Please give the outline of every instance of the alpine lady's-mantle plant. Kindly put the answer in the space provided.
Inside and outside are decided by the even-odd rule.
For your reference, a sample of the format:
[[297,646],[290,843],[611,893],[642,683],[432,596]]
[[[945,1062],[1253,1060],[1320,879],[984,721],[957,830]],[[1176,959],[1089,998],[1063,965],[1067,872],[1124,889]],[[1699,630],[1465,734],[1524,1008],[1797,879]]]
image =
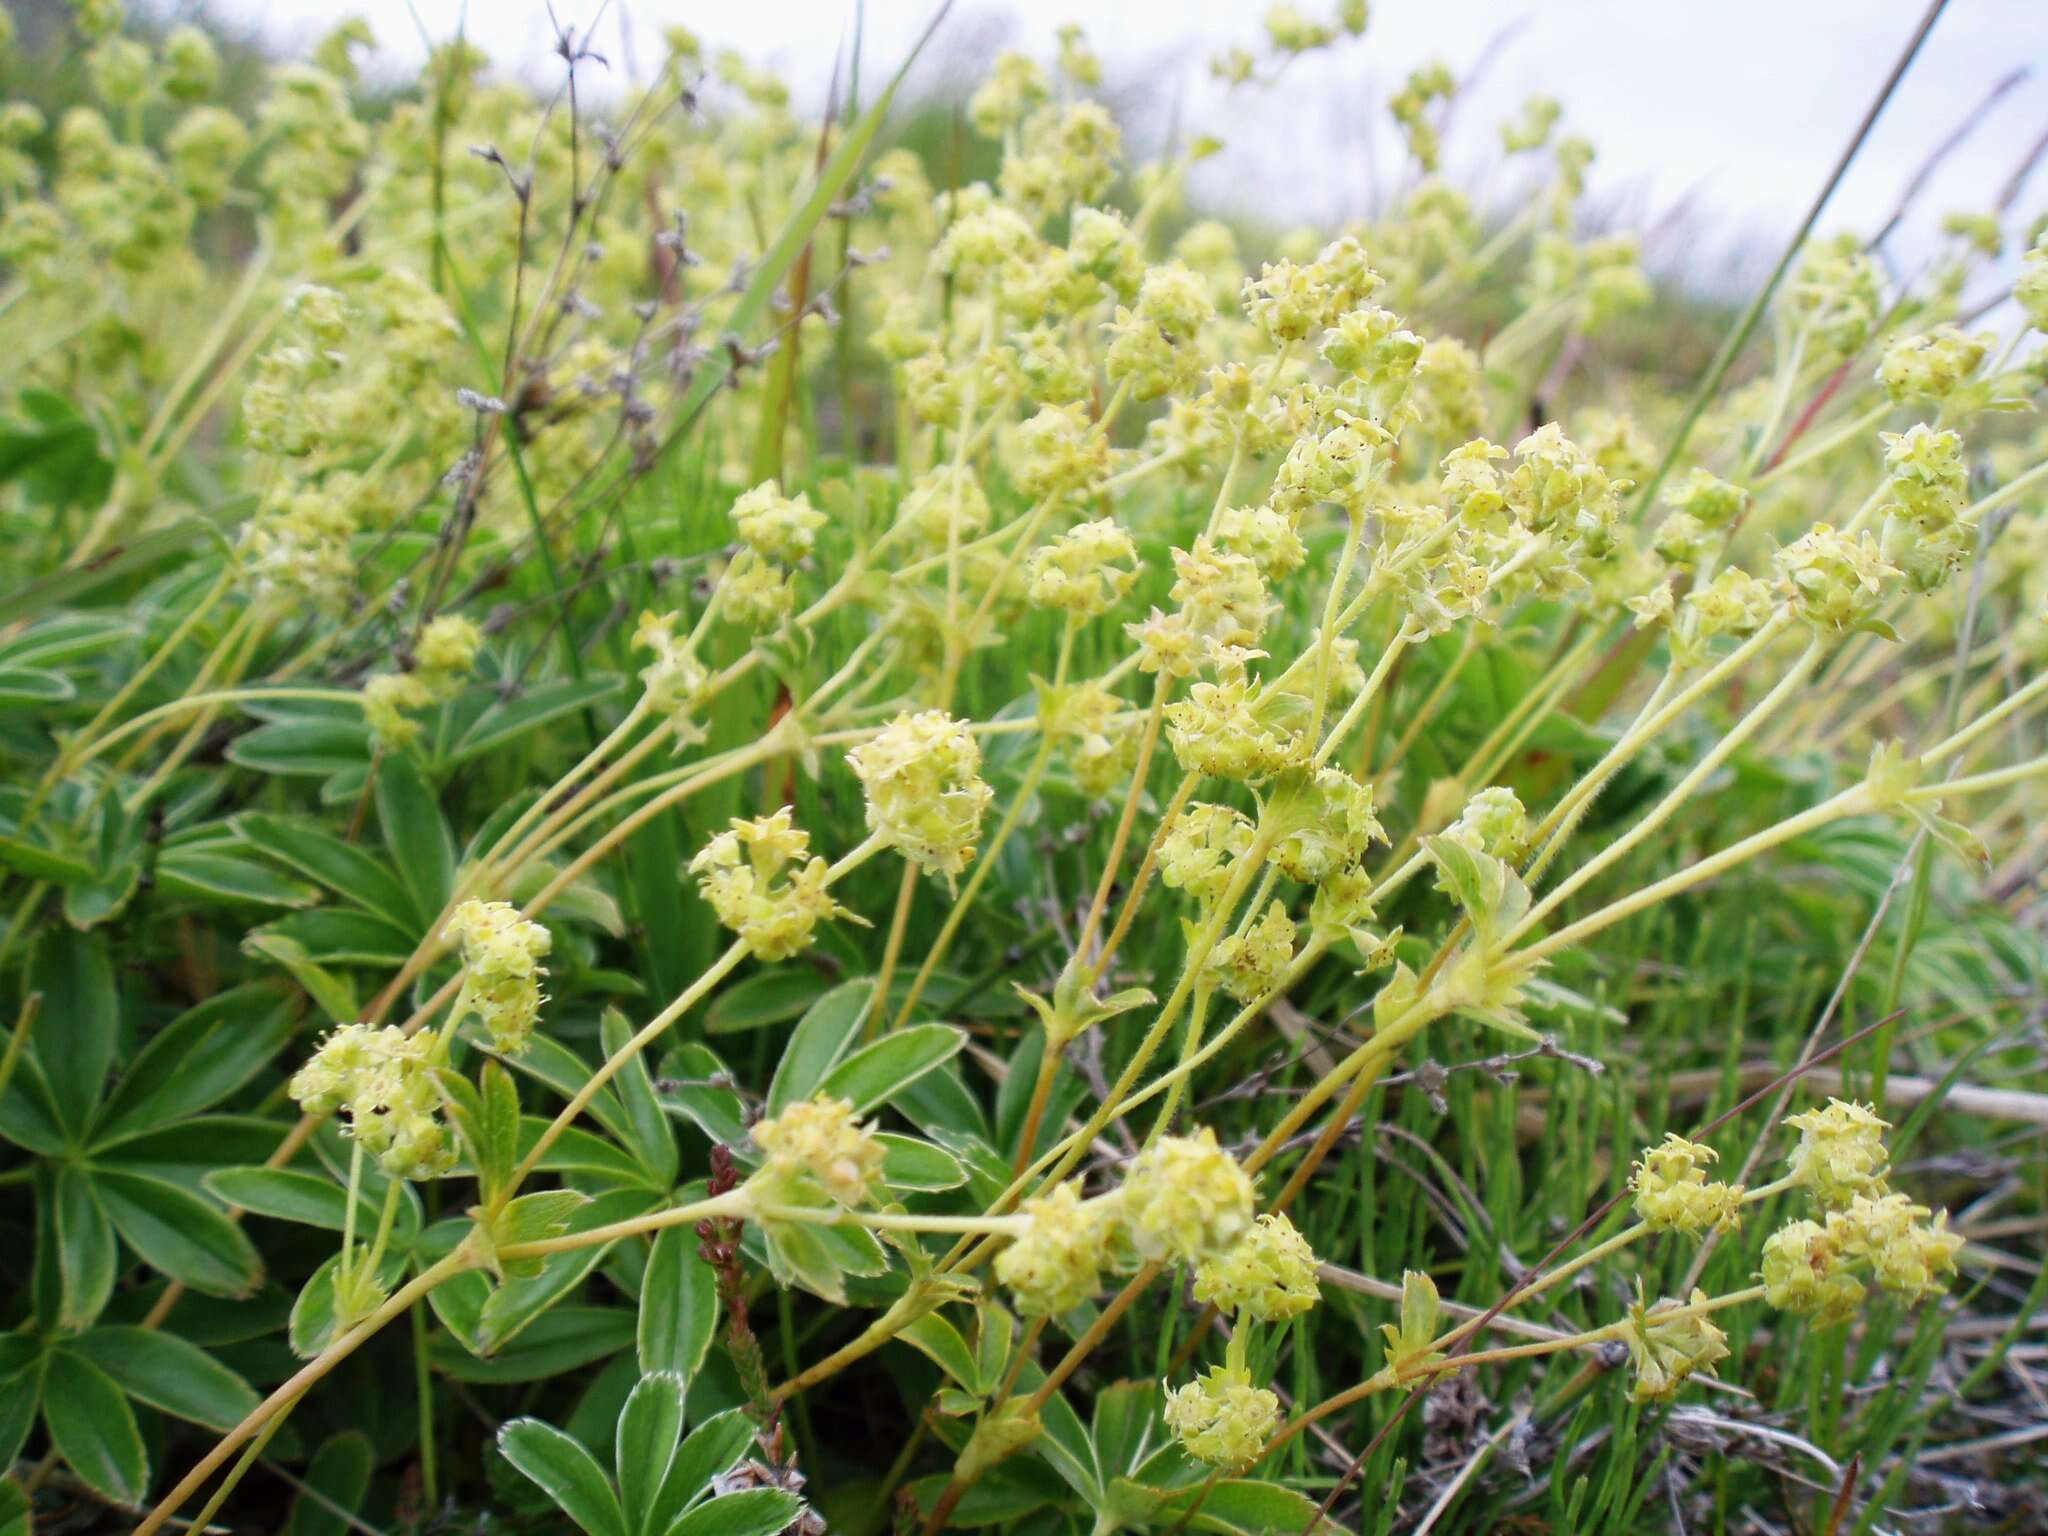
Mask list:
[[[0,533],[24,582],[0,619],[0,976],[21,1004],[0,1056],[0,1199],[35,1260],[2,1295],[0,1426],[15,1509],[78,1499],[176,1524],[472,1523],[594,1532],[1293,1530],[1442,1523],[1633,1531],[1712,1493],[1801,1523],[1799,1476],[1740,1452],[1744,1435],[1809,1454],[1839,1524],[1921,1499],[1909,1448],[1972,1426],[2021,1322],[1924,1401],[1956,1280],[1997,1292],[2000,1265],[1934,1202],[1980,1205],[1964,1159],[1893,1161],[1884,1135],[1971,1137],[1931,1111],[2033,997],[2048,454],[2031,415],[2044,384],[2048,249],[2005,210],[1961,220],[1937,269],[1901,288],[1856,237],[1810,241],[1773,297],[1770,337],[1694,386],[1662,370],[1695,311],[1580,215],[1590,151],[1539,98],[1499,128],[1505,206],[1443,180],[1443,135],[1483,109],[1438,65],[1390,93],[1410,171],[1369,220],[1267,242],[1188,208],[1186,175],[1213,139],[1133,164],[1077,28],[1052,64],[1000,55],[942,153],[890,81],[806,124],[778,81],[675,30],[638,84],[593,107],[599,55],[564,29],[558,95],[503,83],[459,40],[372,114],[350,22],[304,62],[256,70],[185,26],[159,36],[82,0],[69,17],[90,100],[0,108],[0,328],[16,367]],[[1269,12],[1264,41],[1216,61],[1238,112],[1295,59],[1366,31],[1364,4]]]

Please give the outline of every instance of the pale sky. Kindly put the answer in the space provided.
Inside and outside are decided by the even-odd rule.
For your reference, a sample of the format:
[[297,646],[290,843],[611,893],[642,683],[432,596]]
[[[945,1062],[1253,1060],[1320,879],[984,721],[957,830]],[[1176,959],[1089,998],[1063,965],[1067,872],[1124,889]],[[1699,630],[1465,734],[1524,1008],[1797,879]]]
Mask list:
[[[1366,207],[1376,181],[1398,165],[1382,102],[1412,67],[1440,57],[1461,77],[1492,51],[1476,99],[1462,104],[1447,141],[1447,168],[1470,188],[1482,185],[1497,142],[1493,125],[1532,91],[1562,99],[1565,127],[1597,143],[1592,200],[1644,228],[1683,205],[1651,258],[1709,281],[1742,282],[1791,232],[1925,8],[1913,0],[1374,0],[1368,36],[1295,63],[1278,89],[1224,94],[1207,76],[1207,60],[1224,46],[1256,44],[1266,0],[958,1],[910,87],[937,92],[973,81],[997,47],[1017,46],[1049,59],[1058,27],[1078,20],[1107,62],[1105,93],[1125,114],[1140,146],[1173,132],[1214,134],[1228,143],[1195,186],[1201,201],[1290,221],[1330,222]],[[1943,213],[1986,209],[2048,127],[2048,0],[1952,0],[1824,219],[1823,228],[1874,229],[1929,153],[2012,71],[2030,67],[1943,165],[1890,250],[1907,267],[1925,259]],[[854,29],[854,0],[555,0],[562,20],[588,26],[617,73],[658,56],[660,27],[681,21],[712,47],[733,47],[789,78],[807,111],[823,102],[836,50]],[[418,61],[421,25],[438,40],[462,25],[465,0],[211,0],[211,11],[260,32],[279,52],[302,51],[343,13],[368,17],[394,70]],[[466,0],[468,33],[505,66],[547,81],[557,72],[545,0]],[[867,0],[863,67],[872,79],[895,65],[933,12],[927,0]],[[2048,208],[2048,168],[2031,175],[2012,211],[2022,223]],[[1335,5],[1304,0],[1309,15]]]

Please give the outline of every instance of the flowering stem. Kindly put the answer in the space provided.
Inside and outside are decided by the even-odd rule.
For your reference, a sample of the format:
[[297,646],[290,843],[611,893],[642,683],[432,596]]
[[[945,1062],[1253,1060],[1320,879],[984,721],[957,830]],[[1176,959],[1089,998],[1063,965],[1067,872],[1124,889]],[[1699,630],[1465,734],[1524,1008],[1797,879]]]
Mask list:
[[1519,952],[1527,960],[1536,961],[1567,948],[1622,919],[1710,879],[1775,846],[1850,816],[1867,813],[1877,807],[1868,785],[1858,783],[1814,807],[1740,841],[1664,879],[1637,890]]
[[504,1193],[508,1198],[536,1168],[546,1153],[618,1071],[637,1056],[730,974],[751,952],[744,940],[737,940],[682,993],[595,1070],[541,1134],[507,1181]]
[[503,1246],[496,1251],[501,1262],[533,1259],[610,1243],[709,1218],[746,1216],[751,1210],[743,1188],[665,1210],[551,1238]]
[[1623,835],[1577,869],[1538,902],[1502,940],[1509,945],[1537,926],[1566,899],[1639,845],[1665,823],[1774,712],[1803,685],[1821,658],[1824,643],[1816,637],[1775,687],[1714,745],[1662,800]]
[[1163,720],[1163,712],[1172,687],[1171,675],[1162,671],[1157,677],[1152,705],[1148,711],[1137,757],[1103,870],[1075,946],[1075,954],[1085,960],[1090,944],[1104,914],[1128,841],[1147,779]]

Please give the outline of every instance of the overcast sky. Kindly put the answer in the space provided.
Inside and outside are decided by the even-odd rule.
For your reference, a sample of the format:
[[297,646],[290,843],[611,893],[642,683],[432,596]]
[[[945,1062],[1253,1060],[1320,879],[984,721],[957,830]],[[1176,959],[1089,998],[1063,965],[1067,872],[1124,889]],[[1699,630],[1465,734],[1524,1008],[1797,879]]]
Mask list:
[[[1446,148],[1449,170],[1477,186],[1495,147],[1494,122],[1539,89],[1565,102],[1565,125],[1599,145],[1593,199],[1645,228],[1680,207],[1653,258],[1738,283],[1791,232],[1925,8],[1922,0],[1374,0],[1368,36],[1292,66],[1279,90],[1224,94],[1207,77],[1206,60],[1225,46],[1256,44],[1265,0],[1125,0],[1113,6],[1070,0],[959,0],[911,87],[937,91],[974,79],[997,46],[1018,46],[1048,57],[1059,25],[1079,20],[1107,62],[1106,93],[1129,112],[1139,141],[1180,129],[1223,137],[1230,147],[1205,169],[1198,196],[1283,220],[1331,221],[1362,210],[1396,162],[1382,103],[1411,67],[1441,58],[1461,77],[1489,58],[1476,99],[1461,106]],[[2030,67],[1948,159],[1891,249],[1907,265],[1926,259],[1943,213],[1987,208],[2048,127],[2048,0],[1953,0],[1834,201],[1824,227],[1873,230],[1930,152],[2012,72]],[[835,51],[853,29],[853,0],[555,0],[563,21],[590,26],[617,73],[658,56],[658,30],[671,20],[780,70],[812,111],[827,91]],[[421,29],[445,39],[463,23],[465,0],[211,0],[210,11],[258,31],[282,52],[302,50],[342,13],[367,15],[393,69],[418,61]],[[467,0],[467,31],[507,67],[550,79],[551,30],[544,0]],[[927,0],[867,0],[865,56],[871,72],[899,59],[932,14]],[[2030,177],[2013,210],[2023,221],[2048,208],[2048,169]],[[1306,0],[1306,13],[1335,8]]]

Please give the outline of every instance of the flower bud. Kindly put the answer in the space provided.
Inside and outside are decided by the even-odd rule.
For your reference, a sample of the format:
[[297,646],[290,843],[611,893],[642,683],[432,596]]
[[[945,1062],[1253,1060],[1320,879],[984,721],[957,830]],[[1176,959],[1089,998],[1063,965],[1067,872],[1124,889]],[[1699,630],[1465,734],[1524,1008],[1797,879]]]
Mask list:
[[1163,1410],[1165,1423],[1192,1458],[1232,1471],[1243,1470],[1255,1461],[1279,1424],[1280,1406],[1276,1393],[1253,1385],[1247,1372],[1217,1365],[1200,1377],[1167,1394]]

